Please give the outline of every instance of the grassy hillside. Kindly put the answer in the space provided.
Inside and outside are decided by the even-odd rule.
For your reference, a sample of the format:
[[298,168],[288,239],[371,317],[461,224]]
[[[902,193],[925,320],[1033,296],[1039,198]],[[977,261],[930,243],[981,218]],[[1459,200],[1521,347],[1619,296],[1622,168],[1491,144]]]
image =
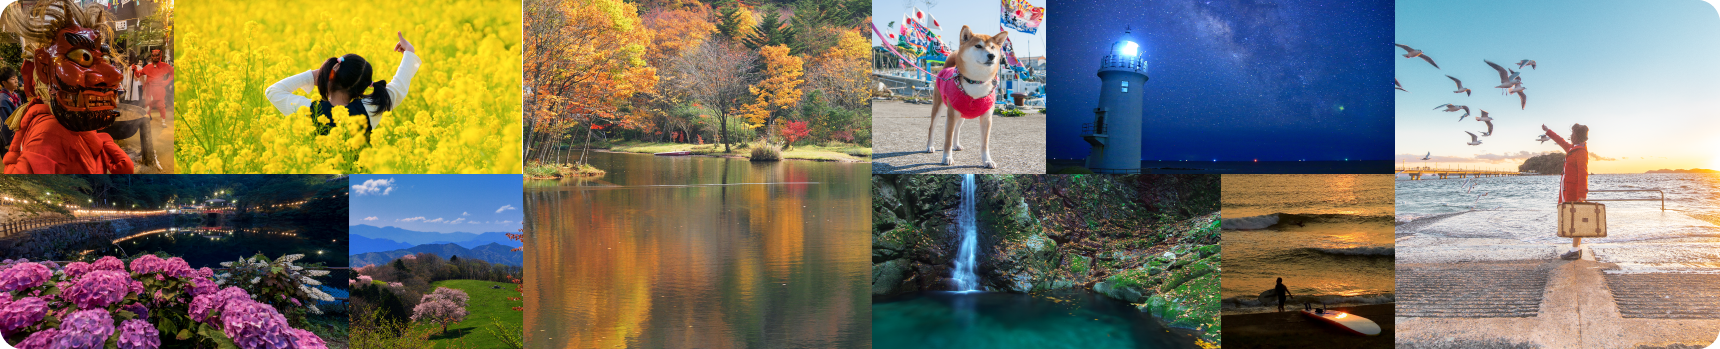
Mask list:
[[[523,312],[513,310],[513,307],[523,307],[523,301],[508,300],[509,297],[520,297],[513,284],[501,282],[470,280],[446,280],[433,283],[434,286],[445,287],[463,290],[470,297],[467,309],[469,314],[464,321],[448,326],[448,333],[432,335],[431,339],[438,347],[479,348],[510,348],[492,334],[493,329],[492,322],[501,322],[503,327],[519,331],[523,325]],[[420,324],[420,326],[436,326],[432,324]],[[491,286],[500,286],[498,290]]]

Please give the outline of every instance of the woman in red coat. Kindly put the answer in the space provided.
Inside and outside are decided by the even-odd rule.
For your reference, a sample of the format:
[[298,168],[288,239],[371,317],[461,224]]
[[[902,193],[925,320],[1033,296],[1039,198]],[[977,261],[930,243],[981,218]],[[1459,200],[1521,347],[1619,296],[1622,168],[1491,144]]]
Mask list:
[[1563,169],[1563,179],[1560,202],[1585,202],[1588,189],[1588,178],[1587,161],[1589,157],[1589,152],[1586,146],[1588,136],[1589,126],[1573,123],[1570,142],[1568,142],[1543,124],[1543,129],[1548,136],[1567,152]]

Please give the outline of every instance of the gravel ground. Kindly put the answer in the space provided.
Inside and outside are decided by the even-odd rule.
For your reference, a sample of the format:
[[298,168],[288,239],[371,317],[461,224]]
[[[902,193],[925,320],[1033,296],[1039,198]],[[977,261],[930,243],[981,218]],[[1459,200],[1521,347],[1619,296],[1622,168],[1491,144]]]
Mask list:
[[1022,117],[994,117],[992,155],[999,168],[985,169],[981,159],[982,131],[977,119],[965,122],[959,131],[964,150],[954,152],[954,166],[942,165],[942,152],[944,125],[940,116],[934,144],[935,153],[925,153],[927,123],[930,119],[931,105],[912,104],[895,101],[876,100],[872,103],[873,161],[873,173],[1010,174],[1045,174],[1045,128],[1046,118],[1044,114],[1032,113]]

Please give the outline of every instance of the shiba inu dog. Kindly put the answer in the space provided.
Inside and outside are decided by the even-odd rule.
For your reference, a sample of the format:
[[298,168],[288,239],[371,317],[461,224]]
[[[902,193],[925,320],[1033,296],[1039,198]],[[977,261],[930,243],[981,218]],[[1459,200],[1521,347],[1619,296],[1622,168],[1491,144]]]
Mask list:
[[976,34],[964,25],[960,34],[960,45],[954,54],[947,59],[943,69],[938,74],[934,86],[932,117],[928,130],[927,152],[935,152],[933,145],[936,121],[940,109],[947,107],[946,138],[943,161],[943,165],[953,165],[952,150],[961,150],[957,130],[964,119],[978,118],[982,128],[982,160],[986,168],[998,167],[989,154],[989,146],[997,77],[1002,61],[1001,52],[1008,32],[1001,32],[994,36]]

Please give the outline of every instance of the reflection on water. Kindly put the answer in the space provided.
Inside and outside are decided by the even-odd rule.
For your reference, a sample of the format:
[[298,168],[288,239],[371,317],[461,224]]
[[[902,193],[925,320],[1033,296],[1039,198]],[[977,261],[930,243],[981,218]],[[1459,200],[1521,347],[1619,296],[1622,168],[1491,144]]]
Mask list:
[[344,240],[346,229],[338,224],[314,224],[302,225],[286,223],[271,223],[259,226],[229,226],[205,227],[195,224],[149,230],[116,240],[112,247],[125,255],[160,251],[183,258],[193,267],[205,267],[218,268],[220,262],[231,261],[250,256],[260,252],[271,258],[289,254],[302,254],[306,255],[296,264],[303,264],[320,262],[329,267],[347,267],[347,244]]
[[937,291],[903,295],[880,301],[874,306],[873,335],[877,348],[1151,348],[1195,348],[1194,339],[1190,331],[1168,329],[1127,303],[1085,291],[1055,292],[1037,295],[985,292],[970,293]]
[[791,347],[870,347],[869,219],[869,164],[801,162],[757,163],[736,159],[593,153],[591,163],[609,174],[596,180],[532,181],[526,183],[526,342],[533,348],[614,347],[689,348]]

